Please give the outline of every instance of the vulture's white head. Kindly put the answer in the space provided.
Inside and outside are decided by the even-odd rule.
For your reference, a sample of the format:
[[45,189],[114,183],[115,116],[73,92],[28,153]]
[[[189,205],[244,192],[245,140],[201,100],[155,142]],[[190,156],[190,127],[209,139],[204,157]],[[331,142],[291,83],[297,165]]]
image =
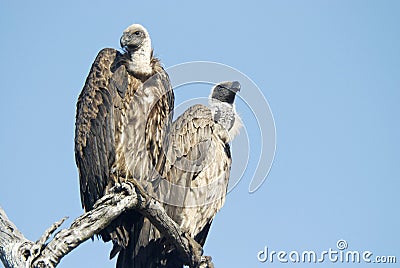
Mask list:
[[131,62],[130,60],[128,69],[132,72],[138,74],[150,75],[152,73],[152,69],[150,65],[152,51],[151,44],[151,40],[147,30],[143,26],[139,24],[134,24],[125,29],[120,39],[120,44],[122,49],[127,52],[130,56]]

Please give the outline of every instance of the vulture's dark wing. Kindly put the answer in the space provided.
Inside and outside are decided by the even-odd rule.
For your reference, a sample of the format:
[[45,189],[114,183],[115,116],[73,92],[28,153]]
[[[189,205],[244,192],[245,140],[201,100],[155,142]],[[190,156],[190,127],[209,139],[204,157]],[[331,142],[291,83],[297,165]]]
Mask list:
[[115,121],[114,108],[116,101],[121,99],[120,95],[126,90],[128,77],[124,65],[113,74],[112,70],[117,58],[121,56],[119,52],[113,49],[104,49],[100,51],[93,64],[77,103],[76,125],[75,136],[75,155],[79,173],[80,183],[81,202],[86,211],[91,210],[96,200],[102,197],[109,182],[110,169],[115,159]]
[[159,67],[155,68],[157,72],[144,83],[144,92],[151,91],[156,98],[153,102],[147,117],[146,128],[145,130],[146,146],[148,152],[151,156],[151,167],[155,169],[156,172],[155,177],[159,177],[157,175],[162,173],[164,166],[166,149],[168,145],[169,135],[172,123],[174,104],[174,96],[168,75],[163,68]]

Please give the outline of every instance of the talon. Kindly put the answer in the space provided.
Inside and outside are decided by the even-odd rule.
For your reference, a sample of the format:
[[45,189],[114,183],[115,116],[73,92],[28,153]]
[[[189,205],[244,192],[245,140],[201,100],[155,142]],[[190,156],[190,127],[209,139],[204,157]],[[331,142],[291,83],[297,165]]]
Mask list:
[[114,187],[113,188],[115,193],[121,192],[122,190],[122,185],[119,183],[115,183]]
[[123,192],[127,195],[130,195],[132,193],[132,189],[134,189],[134,186],[129,182],[124,182],[120,184],[119,192]]

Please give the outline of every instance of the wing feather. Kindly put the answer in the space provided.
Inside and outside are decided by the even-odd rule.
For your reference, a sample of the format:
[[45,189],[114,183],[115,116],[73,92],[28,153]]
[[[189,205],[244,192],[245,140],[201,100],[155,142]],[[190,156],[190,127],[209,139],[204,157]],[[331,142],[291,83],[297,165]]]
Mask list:
[[180,195],[185,199],[181,200],[183,206],[181,208],[174,206],[167,206],[167,210],[170,215],[180,226],[184,230],[194,237],[208,227],[217,212],[222,206],[224,202],[229,177],[231,161],[230,155],[225,152],[229,149],[229,145],[224,142],[227,134],[222,127],[214,122],[209,108],[202,105],[195,105],[190,108],[180,117],[174,122],[171,137],[171,157],[168,157],[165,173],[165,177],[169,180],[170,184],[186,186],[185,193]]
[[112,67],[116,60],[121,54],[117,51],[113,49],[104,49],[99,52],[92,66],[82,91],[78,99],[76,119],[75,142],[75,156],[80,178],[80,188],[82,205],[86,211],[91,210],[96,200],[103,196],[106,187],[109,182],[110,169],[115,157],[115,137],[114,98],[116,97],[115,88],[110,86],[109,82],[111,77],[113,76]]
[[165,155],[165,149],[168,143],[169,133],[172,121],[174,104],[174,98],[171,84],[167,73],[162,68],[159,71],[145,82],[143,86],[145,92],[161,92],[156,95],[157,97],[150,109],[147,119],[145,136],[147,149],[152,156],[152,165],[157,173],[161,174],[164,164],[163,158]]
[[[120,112],[124,113],[122,117],[123,125],[121,148],[117,147],[117,156],[121,150],[122,155],[125,159],[129,175],[136,179],[145,189],[152,192],[152,186],[151,182],[152,178],[157,178],[163,170],[165,159],[165,149],[168,143],[168,136],[172,121],[174,102],[174,96],[167,73],[156,63],[153,67],[155,74],[146,80],[142,85],[142,89],[132,94],[127,94],[126,98],[131,98],[130,102],[126,103],[126,107]],[[146,264],[149,260],[148,254],[155,254],[143,250],[153,238],[159,236],[159,232],[150,223],[147,219],[143,218],[140,214],[133,212],[129,212],[124,219],[123,225],[125,229],[129,231],[129,242],[124,249],[115,243],[112,255],[120,251],[117,263],[117,267],[150,267]]]
[[[214,122],[210,109],[202,105],[195,105],[186,110],[172,125],[169,137],[169,144],[163,176],[155,186],[155,193],[158,199],[163,201],[167,213],[181,228],[203,245],[207,236],[211,223],[217,212],[222,206],[224,202],[229,176],[231,160],[229,153],[229,145],[225,143],[227,134],[222,127]],[[144,224],[146,231],[145,237],[148,241],[138,254],[145,256],[156,249],[162,253],[158,256],[152,255],[153,262],[164,263],[176,267],[183,266],[179,259],[179,255],[165,242],[156,229],[146,218]]]

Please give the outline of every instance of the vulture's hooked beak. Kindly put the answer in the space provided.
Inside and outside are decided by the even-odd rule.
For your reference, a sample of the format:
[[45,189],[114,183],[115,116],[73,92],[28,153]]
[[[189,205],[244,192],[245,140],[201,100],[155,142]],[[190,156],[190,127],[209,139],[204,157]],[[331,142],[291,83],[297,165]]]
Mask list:
[[231,90],[236,93],[240,91],[241,87],[240,83],[237,81],[233,81],[231,86]]
[[130,35],[126,34],[128,33],[123,33],[123,34],[120,39],[120,44],[121,48],[125,50],[127,46],[127,45],[130,41],[131,39]]

